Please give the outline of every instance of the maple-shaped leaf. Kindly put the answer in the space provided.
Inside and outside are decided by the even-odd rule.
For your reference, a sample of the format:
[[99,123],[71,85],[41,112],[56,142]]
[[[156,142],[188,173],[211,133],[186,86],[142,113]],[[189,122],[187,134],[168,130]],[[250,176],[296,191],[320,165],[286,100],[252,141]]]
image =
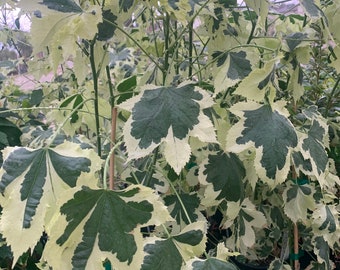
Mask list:
[[275,61],[270,61],[265,64],[263,68],[259,69],[255,69],[239,84],[234,93],[235,94],[241,95],[245,97],[250,100],[259,101],[263,101],[268,92],[273,88],[272,84],[275,78],[274,68],[275,66]]
[[185,268],[183,270],[231,270],[237,270],[238,268],[233,264],[227,261],[223,261],[216,258],[211,257],[205,260],[199,259],[198,258],[193,260],[186,264]]
[[[203,170],[202,174],[200,174],[200,178],[204,177],[206,182],[212,184],[214,190],[217,194],[214,200],[223,200],[232,201],[236,202],[242,200],[244,195],[243,192],[243,180],[245,176],[245,171],[244,167],[242,163],[236,154],[232,153],[226,153],[222,151],[217,153],[209,155],[208,158],[207,163],[202,166],[201,170]],[[202,185],[204,183],[201,181]]]
[[249,75],[252,70],[252,66],[250,61],[247,57],[247,53],[244,51],[237,52],[231,52],[227,53],[219,52],[214,52],[213,57],[219,57],[217,61],[217,73],[214,81],[215,91],[217,93],[222,91],[234,85],[241,80]]
[[191,150],[188,142],[189,136],[193,136],[197,137],[204,142],[216,142],[216,138],[213,125],[209,118],[203,114],[203,109],[212,106],[212,99],[207,92],[197,87],[190,83],[184,83],[176,87],[159,87],[150,85],[146,85],[142,90],[140,94],[118,105],[120,108],[131,111],[131,115],[124,127],[124,133],[129,159],[139,158],[148,155],[159,145],[164,141],[164,154],[167,161],[178,174],[190,158]]
[[295,223],[298,221],[308,221],[308,210],[314,210],[315,205],[315,201],[313,197],[314,191],[312,186],[306,184],[302,185],[295,184],[291,182],[288,182],[286,187],[283,193],[283,197],[285,202],[284,211],[287,216]]
[[60,215],[56,218],[53,226],[50,231],[51,236],[42,257],[55,269],[100,269],[106,257],[112,264],[119,269],[139,269],[142,262],[142,235],[139,229],[143,226],[158,225],[171,219],[164,206],[159,200],[159,196],[155,194],[153,190],[142,186],[131,185],[127,190],[116,191],[101,189],[94,189],[84,186],[73,194],[73,196],[60,207]]
[[201,94],[195,90],[194,85],[187,85],[178,88],[166,87],[162,87],[151,90],[145,90],[139,102],[136,103],[132,111],[132,117],[133,121],[132,126],[131,133],[134,138],[140,139],[139,144],[140,148],[147,148],[153,143],[158,144],[168,133],[169,128],[172,127],[174,137],[181,139],[185,138],[188,134],[189,130],[192,130],[194,125],[198,124],[198,116],[200,111],[200,107],[197,101],[203,98]]
[[204,252],[206,237],[206,226],[205,222],[195,222],[185,227],[180,234],[172,236],[167,239],[155,238],[155,237],[148,239],[144,247],[145,256],[141,270],[150,270],[159,269],[166,270],[181,269],[183,262],[195,257],[199,256]]
[[327,166],[328,162],[328,156],[325,147],[324,143],[325,137],[328,133],[328,132],[323,122],[316,120],[311,121],[313,122],[309,130],[308,129],[307,137],[303,139],[302,146],[303,154],[305,158],[310,158],[311,162],[315,175],[319,176],[323,174]]
[[62,12],[68,12],[81,13],[82,11],[81,7],[74,1],[72,0],[44,0],[40,3],[46,5],[48,8]]
[[[89,183],[89,175],[93,175],[100,167],[101,162],[99,158],[93,150],[82,150],[77,144],[66,142],[54,148],[43,148],[36,150],[24,147],[6,148],[4,162],[0,172],[0,190],[4,197],[3,210],[0,222],[0,228],[8,244],[11,245],[15,260],[29,248],[33,248],[47,225],[49,221],[47,217],[49,209],[56,204],[57,199],[57,195],[79,183],[94,185]],[[17,215],[12,215],[14,210]]]
[[[184,221],[185,224],[189,224],[196,221],[198,217],[198,216],[195,212],[197,208],[198,208],[200,204],[200,200],[196,193],[190,194],[184,193],[182,194],[177,195],[179,196],[173,195],[169,195],[163,198],[165,203],[165,205],[169,207],[171,216],[176,219],[177,223],[181,225],[181,221]],[[187,215],[188,215],[190,219],[189,221]]]
[[284,103],[278,102],[271,105],[266,104],[262,105],[254,102],[241,102],[231,107],[230,111],[242,119],[230,129],[227,136],[227,150],[232,152],[239,153],[254,146],[256,151],[255,163],[257,174],[265,181],[272,185],[278,183],[284,182],[289,171],[290,162],[290,153],[292,149],[297,146],[297,135],[293,126],[287,116],[288,114],[283,107]]

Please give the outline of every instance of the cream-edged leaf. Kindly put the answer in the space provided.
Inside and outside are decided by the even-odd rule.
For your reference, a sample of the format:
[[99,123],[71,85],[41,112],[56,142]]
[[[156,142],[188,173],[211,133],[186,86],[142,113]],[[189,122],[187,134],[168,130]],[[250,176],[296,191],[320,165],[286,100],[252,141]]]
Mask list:
[[145,256],[141,270],[149,270],[160,269],[164,270],[181,269],[182,264],[192,258],[200,256],[204,252],[206,240],[206,235],[207,226],[206,222],[201,221],[199,222],[192,223],[187,226],[178,234],[174,235],[167,239],[163,239],[155,237],[151,237],[146,240],[144,247]]
[[298,141],[296,131],[287,116],[287,112],[283,107],[284,103],[277,102],[271,105],[263,105],[253,102],[240,102],[231,107],[230,111],[236,115],[241,117],[240,121],[234,125],[229,131],[227,137],[227,151],[239,153],[246,149],[255,148],[256,155],[254,164],[258,175],[262,179],[273,186],[284,181],[289,171],[290,161],[290,153],[295,146],[296,148]]
[[243,244],[247,247],[252,247],[255,243],[255,233],[254,228],[262,228],[268,223],[263,213],[257,210],[252,202],[247,198],[242,203],[238,216],[238,235]]
[[312,186],[307,184],[301,185],[295,184],[292,182],[288,182],[286,187],[283,193],[283,197],[285,202],[284,209],[285,214],[295,223],[299,221],[303,222],[308,220],[308,210],[314,211],[315,205],[315,201],[313,197],[314,192],[315,192]]
[[46,251],[43,255],[44,259],[54,268],[59,269],[63,266],[64,255],[68,256],[68,263],[72,265],[65,269],[85,269],[102,264],[106,257],[110,259],[112,264],[119,266],[119,269],[127,269],[130,267],[135,267],[139,268],[142,261],[142,245],[140,227],[151,225],[158,225],[171,219],[164,205],[159,201],[159,197],[151,189],[141,186],[135,186],[133,185],[125,190],[119,191],[115,191],[99,189],[91,189],[84,186],[82,189],[75,192],[72,198],[62,205],[60,209],[61,214],[55,222],[51,238],[47,245]]
[[176,87],[159,87],[148,85],[142,89],[140,94],[120,104],[119,107],[126,110],[131,111],[131,116],[125,124],[123,132],[125,139],[129,160],[142,157],[148,155],[158,146],[164,142],[164,153],[166,160],[178,174],[189,160],[191,153],[189,142],[189,137],[194,136],[205,142],[216,142],[216,137],[212,123],[203,113],[203,109],[208,107],[213,104],[212,98],[203,90],[189,82],[185,82]]
[[[0,222],[0,228],[8,244],[11,245],[15,261],[24,252],[29,248],[33,248],[40,238],[45,226],[49,226],[50,219],[50,209],[54,207],[58,198],[57,194],[61,194],[66,190],[78,184],[85,184],[91,186],[95,185],[94,174],[100,168],[101,162],[93,150],[82,150],[77,144],[66,142],[52,149],[42,148],[37,150],[21,147],[11,148],[7,149],[7,154],[0,172],[0,189],[4,196],[2,205],[3,209]],[[17,215],[12,215],[14,210]]]
[[187,138],[180,140],[173,136],[172,128],[170,128],[167,136],[165,140],[164,141],[164,155],[167,161],[177,174],[179,174],[181,170],[186,164],[189,161],[191,153],[191,149]]
[[265,97],[268,92],[272,91],[273,87],[273,82],[275,79],[275,61],[273,60],[266,63],[262,69],[255,69],[239,84],[234,93],[235,94],[241,95],[245,97],[250,100],[258,101],[263,101]]

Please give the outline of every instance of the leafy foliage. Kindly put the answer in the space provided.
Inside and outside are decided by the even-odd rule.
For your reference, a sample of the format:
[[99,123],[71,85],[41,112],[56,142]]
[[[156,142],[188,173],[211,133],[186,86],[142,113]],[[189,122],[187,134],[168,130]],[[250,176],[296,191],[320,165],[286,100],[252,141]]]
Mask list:
[[[290,265],[283,263],[287,251],[292,249],[293,227],[301,232],[299,239],[303,248],[315,252],[317,259],[309,265],[317,269],[330,269],[332,264],[330,256],[340,252],[339,213],[339,130],[340,38],[338,29],[340,4],[336,1],[299,1],[294,4],[263,0],[245,0],[241,5],[235,0],[85,1],[63,0],[1,1],[4,16],[19,7],[20,11],[12,26],[7,18],[2,21],[0,41],[5,47],[0,53],[0,193],[0,268],[13,269],[103,269],[237,269],[228,257],[241,254],[246,260],[274,258],[268,269],[291,269]],[[22,31],[24,14],[33,21],[29,32]]]

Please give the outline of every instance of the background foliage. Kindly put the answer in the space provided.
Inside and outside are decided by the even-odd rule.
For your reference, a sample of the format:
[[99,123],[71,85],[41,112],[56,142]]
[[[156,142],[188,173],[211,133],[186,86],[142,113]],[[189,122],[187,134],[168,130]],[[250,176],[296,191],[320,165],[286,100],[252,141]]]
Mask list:
[[[310,269],[332,269],[340,251],[339,202],[339,94],[340,68],[339,3],[335,1],[300,0],[290,1],[245,0],[241,3],[233,0],[143,1],[124,1],[27,0],[18,2],[0,1],[4,12],[21,8],[13,27],[4,20],[1,35],[3,46],[0,67],[1,74],[0,147],[2,151],[0,175],[1,206],[0,227],[0,267],[26,269],[235,269],[234,258],[240,254],[244,259],[269,261],[271,269],[291,269],[298,256],[294,239],[302,250],[311,254]],[[22,31],[21,20],[24,16],[32,22],[30,32]]]

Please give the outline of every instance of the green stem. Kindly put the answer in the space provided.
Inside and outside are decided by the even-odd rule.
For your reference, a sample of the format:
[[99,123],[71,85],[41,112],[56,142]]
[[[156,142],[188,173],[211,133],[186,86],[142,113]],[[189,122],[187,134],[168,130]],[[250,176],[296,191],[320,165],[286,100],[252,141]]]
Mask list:
[[169,67],[169,58],[170,54],[169,50],[170,32],[170,18],[168,14],[165,14],[165,17],[163,22],[164,28],[164,51],[165,51],[164,55],[164,59],[163,76],[163,85],[165,85],[165,83]]
[[256,27],[256,22],[252,19],[254,19],[252,15],[251,16],[251,12],[247,6],[247,9],[250,15],[251,19],[251,24],[252,26],[251,31],[246,44],[250,44],[251,41],[253,37],[254,32]]
[[330,95],[329,95],[327,103],[325,112],[324,117],[328,117],[328,114],[332,104],[332,99],[340,82],[340,76],[339,76],[334,86]]
[[151,181],[151,179],[155,171],[155,166],[157,161],[159,150],[159,146],[157,146],[154,153],[153,157],[152,162],[149,167],[149,171],[148,169],[144,183],[145,186],[149,186]]
[[109,90],[110,96],[110,104],[111,108],[114,108],[115,98],[113,90],[113,85],[111,79],[110,69],[109,66],[106,66],[106,73],[108,81]]
[[189,41],[188,39],[189,45],[188,50],[189,58],[189,62],[188,77],[190,78],[192,77],[193,63],[193,31],[193,21],[191,21],[188,26],[189,36]]
[[94,104],[95,120],[97,139],[97,153],[100,158],[102,153],[101,148],[100,127],[99,116],[99,106],[98,87],[98,74],[96,69],[95,58],[94,48],[95,42],[96,39],[94,38],[90,45],[90,61],[92,74],[93,78],[93,82],[94,86],[93,85],[94,91]]
[[193,223],[191,219],[183,202],[176,189],[173,184],[169,179],[168,182],[171,188],[175,194],[182,208],[187,219],[190,224]]

